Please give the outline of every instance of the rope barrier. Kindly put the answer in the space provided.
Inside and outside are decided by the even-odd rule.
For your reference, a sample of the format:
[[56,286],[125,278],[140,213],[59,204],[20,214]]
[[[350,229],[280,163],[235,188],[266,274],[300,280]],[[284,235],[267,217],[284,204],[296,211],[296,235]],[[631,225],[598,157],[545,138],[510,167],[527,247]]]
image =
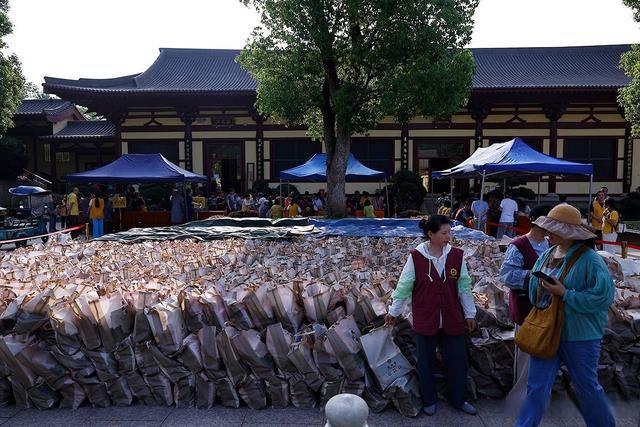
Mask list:
[[7,240],[0,240],[0,245],[17,242],[30,240],[60,234],[66,233],[72,231],[83,229],[88,227],[88,222],[74,227],[50,233],[34,236],[27,237],[23,238]]

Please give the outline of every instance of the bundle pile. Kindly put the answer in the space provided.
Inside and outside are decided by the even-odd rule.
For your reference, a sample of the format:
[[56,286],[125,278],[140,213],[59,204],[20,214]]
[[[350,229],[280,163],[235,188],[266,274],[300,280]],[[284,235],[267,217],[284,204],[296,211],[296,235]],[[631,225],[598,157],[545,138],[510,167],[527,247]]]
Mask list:
[[[22,407],[79,407],[84,401],[96,406],[131,405],[135,400],[151,405],[209,408],[216,404],[237,408],[242,402],[252,408],[321,405],[338,392],[360,394],[376,412],[392,405],[405,415],[414,417],[422,407],[415,370],[416,356],[409,317],[393,329],[381,326],[392,291],[409,252],[419,241],[411,238],[307,238],[286,241],[240,240],[143,242],[129,245],[113,242],[94,242],[86,244],[51,242],[46,246],[16,250],[0,259],[0,405],[15,401]],[[469,386],[474,396],[502,397],[511,387],[513,356],[513,330],[506,315],[505,288],[495,280],[502,256],[495,242],[463,242],[474,284],[480,330],[471,340]],[[626,359],[610,359],[631,393],[639,390],[627,373],[639,373],[638,330],[627,330],[630,346],[627,350],[606,350],[614,355],[626,354]]]

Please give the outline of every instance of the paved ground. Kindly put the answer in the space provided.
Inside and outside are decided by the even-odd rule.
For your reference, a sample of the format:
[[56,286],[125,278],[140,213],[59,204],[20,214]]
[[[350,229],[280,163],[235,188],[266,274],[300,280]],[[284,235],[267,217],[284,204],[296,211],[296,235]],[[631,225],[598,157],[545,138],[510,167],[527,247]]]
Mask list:
[[[38,425],[47,426],[51,425],[64,427],[77,426],[93,427],[102,426],[167,426],[190,425],[239,426],[323,426],[325,417],[320,409],[297,409],[292,407],[278,410],[269,409],[254,411],[245,407],[238,409],[215,407],[210,410],[180,409],[157,407],[133,406],[135,407],[97,409],[84,407],[75,411],[67,410],[19,410],[13,407],[0,408],[0,423],[4,426]],[[441,404],[438,413],[431,418],[424,415],[414,418],[401,417],[395,410],[388,410],[380,414],[371,414],[369,418],[369,426],[461,426],[468,427],[513,426],[513,420],[505,416],[502,401],[478,401],[479,416],[474,417],[463,414]],[[557,399],[553,402],[544,419],[542,426],[560,426],[565,427],[584,426],[584,422],[570,401]],[[640,427],[640,401],[621,401],[612,398],[616,413],[617,427]]]

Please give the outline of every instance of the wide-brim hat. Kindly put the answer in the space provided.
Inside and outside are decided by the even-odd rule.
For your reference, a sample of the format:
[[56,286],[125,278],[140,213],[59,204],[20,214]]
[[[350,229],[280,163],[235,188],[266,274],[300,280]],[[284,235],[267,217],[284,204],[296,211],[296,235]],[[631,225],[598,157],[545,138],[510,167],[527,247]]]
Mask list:
[[591,239],[597,236],[582,225],[582,217],[578,209],[568,204],[564,203],[556,206],[550,210],[548,215],[539,217],[532,223],[548,232],[565,239],[578,240],[584,240]]

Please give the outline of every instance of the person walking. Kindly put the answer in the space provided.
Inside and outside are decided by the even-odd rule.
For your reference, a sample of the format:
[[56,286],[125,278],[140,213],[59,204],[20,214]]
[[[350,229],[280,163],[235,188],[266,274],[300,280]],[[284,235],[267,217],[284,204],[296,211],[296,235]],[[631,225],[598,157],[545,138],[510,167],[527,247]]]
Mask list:
[[[68,229],[79,225],[80,219],[79,194],[79,189],[76,187],[74,187],[71,193],[67,197],[67,223]],[[79,230],[75,230],[71,232],[72,238],[76,238],[79,234]]]
[[501,239],[505,234],[509,237],[514,237],[514,232],[513,227],[518,210],[518,205],[516,201],[511,198],[511,194],[508,190],[505,194],[503,199],[500,203],[500,219],[499,221],[500,225],[497,232],[497,239]]
[[[609,197],[604,200],[604,210],[602,216],[602,240],[606,242],[616,242],[618,237],[617,231],[617,227],[620,219],[619,214],[616,209],[614,198]],[[618,245],[603,243],[603,250],[613,254],[618,253]]]
[[607,314],[614,297],[615,289],[613,280],[604,261],[592,247],[586,246],[585,241],[595,238],[594,234],[581,225],[581,215],[578,209],[568,204],[560,204],[551,209],[548,215],[537,218],[534,224],[547,232],[553,246],[542,255],[535,264],[532,271],[541,271],[554,278],[552,283],[539,279],[532,273],[529,284],[529,296],[531,303],[543,308],[550,303],[551,298],[561,298],[564,319],[559,347],[556,355],[550,358],[541,358],[531,355],[526,397],[517,418],[516,426],[522,427],[539,425],[550,400],[552,388],[561,364],[566,365],[578,402],[578,407],[588,427],[601,427],[616,426],[610,405],[597,376],[601,342],[607,322]]
[[485,225],[487,220],[487,215],[489,208],[488,202],[484,199],[480,200],[478,195],[477,201],[475,199],[471,205],[471,210],[475,219],[475,225],[477,230],[481,231],[486,233],[485,229]]
[[92,223],[93,238],[98,238],[104,235],[104,210],[105,204],[104,199],[94,194],[91,198],[89,202],[89,211],[88,216]]
[[185,204],[184,199],[178,190],[173,188],[172,193],[170,200],[171,206],[171,224],[174,225],[183,224],[185,217]]
[[475,415],[478,410],[466,401],[467,381],[467,350],[465,342],[465,332],[475,330],[477,326],[475,319],[476,309],[470,287],[472,281],[468,273],[463,251],[450,245],[451,235],[450,218],[440,215],[435,215],[420,221],[420,227],[423,231],[427,240],[411,250],[392,297],[393,302],[385,319],[385,324],[394,325],[403,312],[407,302],[411,297],[414,329],[418,355],[417,367],[420,383],[424,412],[429,415],[435,415],[437,408],[437,389],[435,379],[436,348],[439,347],[445,367],[449,400],[452,406],[468,414]]
[[[509,315],[515,326],[517,332],[532,308],[528,293],[529,281],[534,264],[543,253],[549,249],[549,244],[546,238],[546,231],[533,224],[529,232],[512,240],[507,249],[503,263],[500,269],[500,279],[509,289]],[[508,409],[512,412],[516,412],[519,405],[523,402],[526,395],[526,390],[530,355],[515,346],[514,365],[514,384],[506,400]],[[548,207],[546,211],[540,210],[536,211],[538,216],[546,215],[549,211]],[[531,217],[531,222],[535,221],[538,217]]]

